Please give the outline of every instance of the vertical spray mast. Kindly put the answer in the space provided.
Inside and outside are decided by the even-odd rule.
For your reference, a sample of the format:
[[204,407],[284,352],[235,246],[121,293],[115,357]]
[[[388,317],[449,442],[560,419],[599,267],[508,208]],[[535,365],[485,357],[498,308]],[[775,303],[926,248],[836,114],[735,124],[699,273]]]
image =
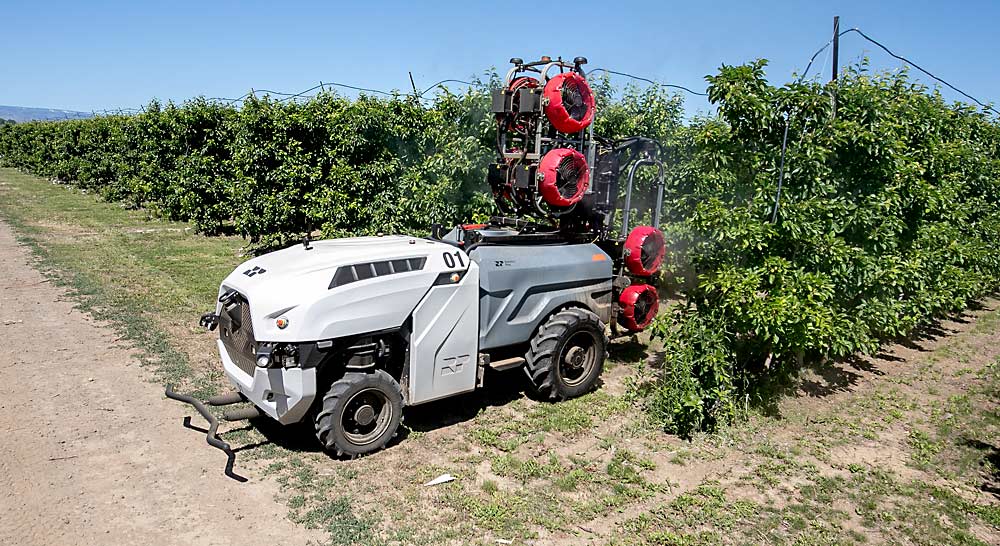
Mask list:
[[539,61],[526,63],[517,58],[511,59],[513,67],[508,71],[503,88],[494,90],[492,96],[492,109],[497,125],[497,162],[490,166],[488,180],[498,207],[505,214],[554,219],[572,212],[590,188],[591,168],[587,159],[595,156],[589,129],[595,115],[595,99],[582,67],[588,61],[578,56],[572,63],[543,56]]
[[[660,159],[662,144],[645,137],[633,137],[611,140],[594,135],[595,97],[582,67],[588,60],[577,56],[572,62],[544,57],[530,63],[514,57],[503,87],[492,92],[492,112],[495,116],[497,161],[489,167],[488,181],[498,208],[505,217],[490,220],[495,226],[513,226],[511,240],[544,234],[548,241],[596,244],[615,261],[614,305],[612,328],[635,332],[645,329],[656,315],[659,299],[651,280],[659,272],[664,256],[664,237],[659,228],[665,168]],[[656,168],[657,193],[648,216],[653,225],[632,225],[633,221],[646,219],[639,207],[633,208],[632,191],[639,168]]]

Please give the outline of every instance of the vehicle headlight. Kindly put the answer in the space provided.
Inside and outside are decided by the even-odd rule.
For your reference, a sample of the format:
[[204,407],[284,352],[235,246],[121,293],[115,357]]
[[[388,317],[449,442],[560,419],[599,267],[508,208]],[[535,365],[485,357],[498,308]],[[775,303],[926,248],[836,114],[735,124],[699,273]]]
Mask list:
[[256,363],[258,367],[266,368],[269,367],[298,367],[298,348],[293,344],[277,344],[265,343],[258,346],[256,357]]
[[256,364],[258,367],[265,368],[269,366],[272,361],[271,356],[275,348],[272,344],[266,343],[262,343],[257,347],[256,356]]

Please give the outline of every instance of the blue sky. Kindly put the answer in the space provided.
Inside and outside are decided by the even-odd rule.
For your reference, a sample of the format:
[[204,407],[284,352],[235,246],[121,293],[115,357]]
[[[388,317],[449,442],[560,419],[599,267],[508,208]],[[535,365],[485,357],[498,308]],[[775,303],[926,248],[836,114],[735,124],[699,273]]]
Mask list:
[[[920,0],[884,2],[691,2],[565,1],[557,2],[305,2],[49,2],[0,0],[0,104],[60,108],[86,111],[140,106],[152,98],[180,100],[198,95],[236,97],[253,88],[296,92],[328,80],[381,89],[409,89],[408,69],[422,88],[444,78],[467,79],[493,66],[504,70],[509,57],[587,56],[592,68],[605,67],[704,90],[704,77],[723,63],[735,65],[761,56],[771,61],[767,73],[773,82],[784,83],[795,69],[802,71],[810,55],[830,38],[833,15],[841,15],[841,29],[856,27],[984,101],[1000,99],[1000,71],[995,70],[1000,44],[995,33],[1000,1],[930,2]],[[895,68],[902,65],[856,35],[842,38],[841,65],[869,55],[876,67]],[[690,112],[708,107],[704,99],[686,96]],[[814,69],[829,77],[830,62],[821,54]],[[536,18],[552,5],[562,14]],[[538,6],[518,17],[517,5]]]

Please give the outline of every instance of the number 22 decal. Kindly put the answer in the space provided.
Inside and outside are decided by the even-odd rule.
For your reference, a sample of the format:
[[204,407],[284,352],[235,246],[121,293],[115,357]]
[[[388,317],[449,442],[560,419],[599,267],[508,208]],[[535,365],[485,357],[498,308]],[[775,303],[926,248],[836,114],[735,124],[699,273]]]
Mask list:
[[455,253],[445,252],[443,254],[443,258],[445,263],[448,268],[452,268],[456,267],[456,259],[458,267],[465,267],[460,251],[453,252]]

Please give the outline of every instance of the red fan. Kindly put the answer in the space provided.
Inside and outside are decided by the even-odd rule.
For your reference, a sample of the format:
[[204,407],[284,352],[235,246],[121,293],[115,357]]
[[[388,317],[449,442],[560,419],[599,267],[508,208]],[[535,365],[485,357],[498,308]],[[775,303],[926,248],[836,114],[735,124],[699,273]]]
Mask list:
[[641,276],[649,276],[655,274],[663,261],[665,250],[664,237],[662,232],[657,228],[649,226],[637,226],[629,234],[625,243],[625,264],[634,275]]
[[562,207],[573,205],[581,200],[589,185],[589,168],[583,155],[576,150],[565,148],[558,148],[550,151],[544,156],[538,168],[538,172],[542,175],[539,188],[543,200],[551,206]]
[[573,133],[581,131],[592,123],[595,107],[595,102],[593,94],[586,80],[580,75],[574,72],[566,72],[555,76],[546,83],[543,92],[543,96],[547,101],[544,108],[545,113],[552,125],[559,131],[565,133]]
[[645,284],[634,284],[624,289],[618,298],[621,306],[621,313],[618,318],[619,324],[631,331],[640,331],[650,324],[657,313],[659,304],[657,291],[653,286]]

